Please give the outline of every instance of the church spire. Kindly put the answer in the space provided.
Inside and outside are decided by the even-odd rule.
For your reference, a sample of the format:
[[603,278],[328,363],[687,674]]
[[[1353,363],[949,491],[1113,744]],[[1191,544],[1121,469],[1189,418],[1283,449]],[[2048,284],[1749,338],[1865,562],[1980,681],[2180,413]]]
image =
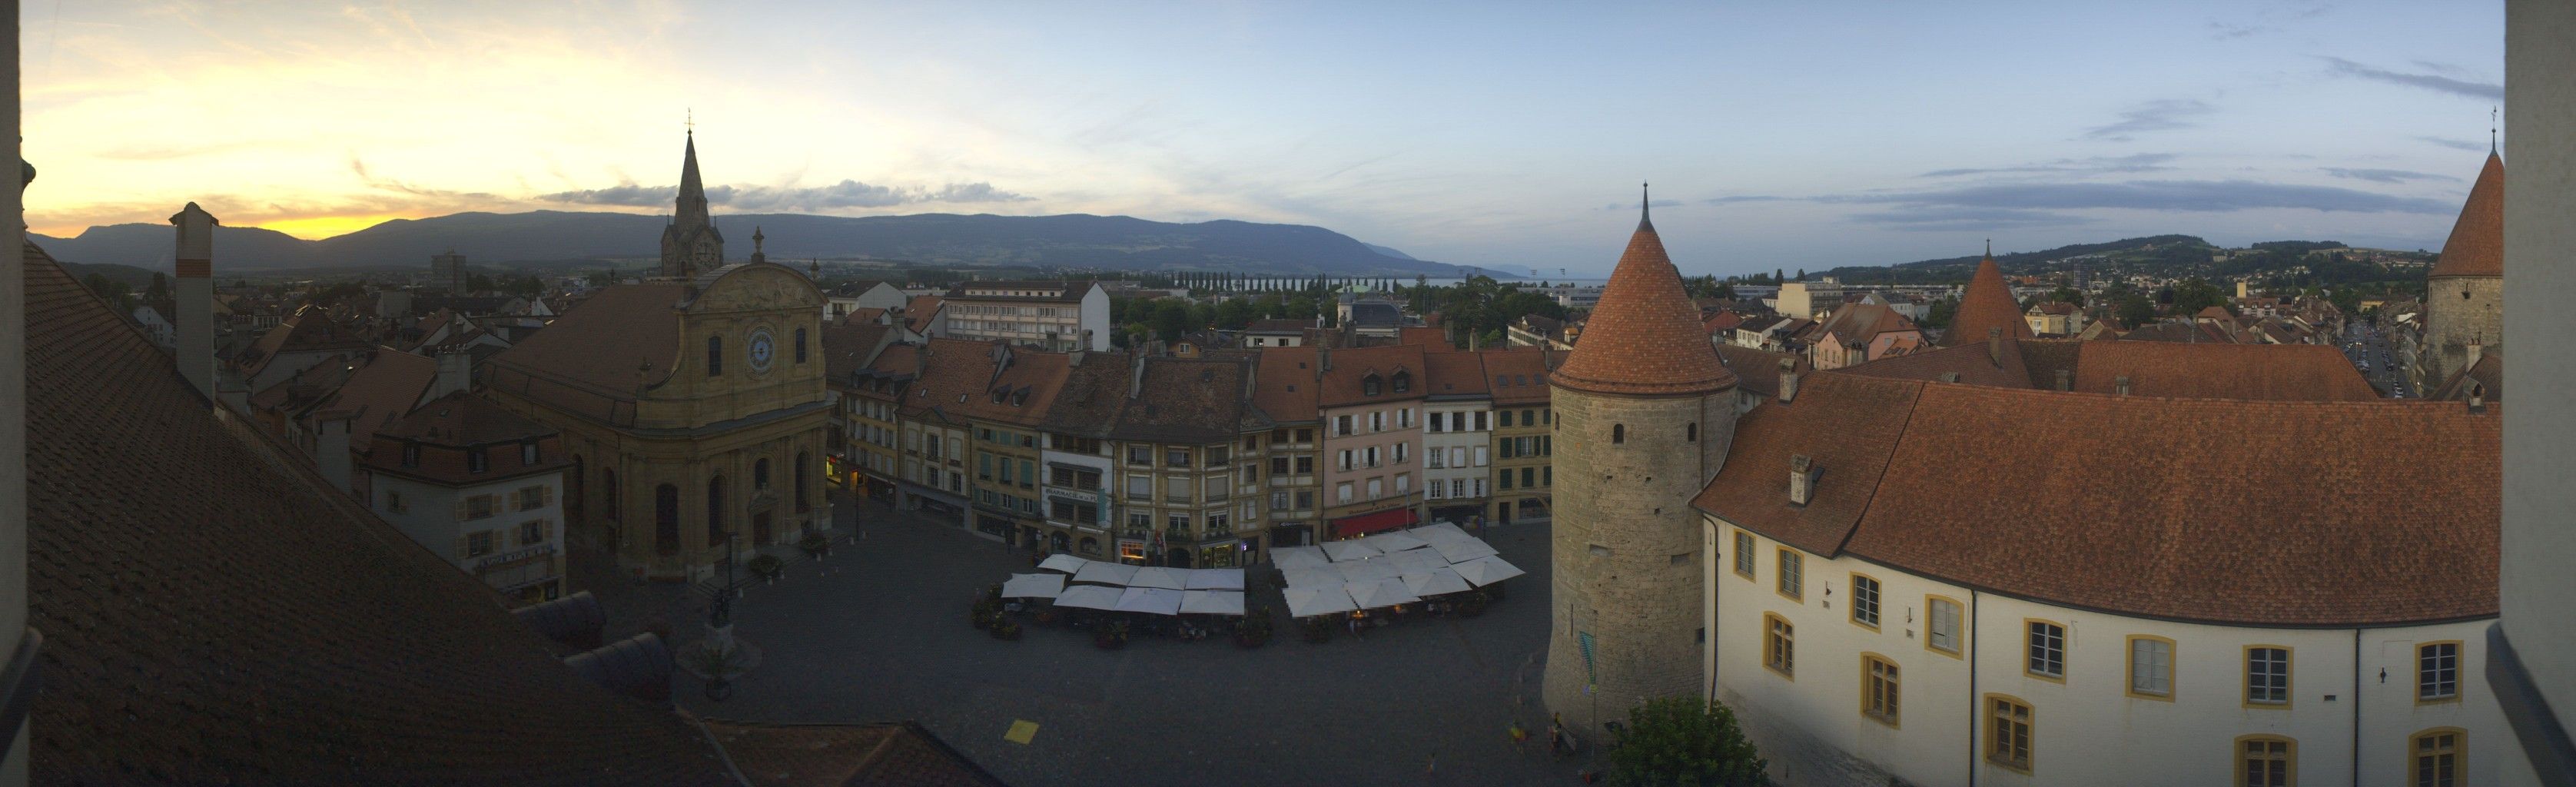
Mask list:
[[693,128],[688,133],[684,154],[683,170],[677,198],[675,223],[685,228],[710,224],[708,201],[705,196],[694,146]]
[[687,278],[723,264],[723,240],[712,221],[694,147],[694,127],[687,132],[681,177],[672,218],[663,232],[661,276]]

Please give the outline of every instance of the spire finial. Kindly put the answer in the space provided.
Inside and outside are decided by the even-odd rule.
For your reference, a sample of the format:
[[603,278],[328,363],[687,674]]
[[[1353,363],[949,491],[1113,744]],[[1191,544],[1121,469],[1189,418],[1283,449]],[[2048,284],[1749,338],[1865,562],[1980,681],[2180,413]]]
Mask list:
[[693,136],[694,123],[693,116],[693,108],[684,109],[684,124],[686,135]]
[[2492,156],[2498,152],[2498,136],[2500,107],[2491,106],[2490,152]]
[[1990,259],[1992,255],[1991,244],[1991,238],[1985,238],[1985,256]]
[[1650,191],[1650,183],[1641,182],[1641,217],[1640,228],[1651,228],[1650,208],[1651,204]]

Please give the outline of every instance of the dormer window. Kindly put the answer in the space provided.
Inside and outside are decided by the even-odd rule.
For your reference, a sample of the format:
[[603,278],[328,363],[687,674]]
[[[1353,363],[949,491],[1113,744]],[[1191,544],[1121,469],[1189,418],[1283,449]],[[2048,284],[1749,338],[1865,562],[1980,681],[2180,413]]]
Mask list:
[[539,444],[534,442],[522,444],[522,463],[526,466],[533,466],[539,462],[540,454]]
[[420,446],[416,443],[407,443],[402,446],[401,465],[407,468],[413,468],[418,466],[420,458]]
[[485,448],[479,447],[467,449],[467,465],[470,473],[482,473],[488,471],[488,457]]
[[1397,393],[1409,392],[1412,387],[1412,378],[1409,372],[1400,371],[1392,377],[1393,391]]
[[1363,395],[1368,396],[1377,396],[1381,394],[1382,384],[1381,378],[1374,374],[1370,374],[1362,380]]

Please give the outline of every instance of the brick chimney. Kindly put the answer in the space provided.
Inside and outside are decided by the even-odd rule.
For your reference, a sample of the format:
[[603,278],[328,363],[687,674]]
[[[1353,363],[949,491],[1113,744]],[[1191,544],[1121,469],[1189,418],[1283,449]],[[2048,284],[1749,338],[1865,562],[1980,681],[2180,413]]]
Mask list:
[[1789,491],[1790,504],[1802,506],[1811,501],[1816,467],[1810,457],[1802,454],[1792,456]]
[[210,402],[215,398],[215,360],[212,309],[211,251],[213,231],[220,221],[191,201],[184,209],[169,220],[176,228],[176,242],[174,295],[177,342],[176,361],[179,373]]
[[1780,373],[1778,379],[1778,401],[1783,404],[1788,404],[1793,401],[1798,391],[1800,376],[1796,370],[1796,362],[1794,358],[1785,358],[1780,360]]
[[2120,395],[2125,396],[2131,394],[2131,379],[2127,376],[2123,375],[2115,378],[2116,393]]
[[2470,413],[2483,413],[2487,411],[2484,400],[2484,389],[2481,383],[2471,382],[2467,404]]
[[1998,327],[1989,327],[1987,335],[1987,343],[1991,362],[2000,366],[2002,353],[2002,329]]

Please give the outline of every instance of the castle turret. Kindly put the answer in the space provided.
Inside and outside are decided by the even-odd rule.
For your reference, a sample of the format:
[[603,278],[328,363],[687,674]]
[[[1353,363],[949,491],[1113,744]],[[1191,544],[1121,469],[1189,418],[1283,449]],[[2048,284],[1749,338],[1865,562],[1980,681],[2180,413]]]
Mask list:
[[1705,554],[1700,521],[1689,502],[1723,464],[1734,430],[1737,379],[1718,359],[1651,221],[1643,216],[1570,357],[1550,375],[1556,471],[1552,545],[1554,622],[1543,690],[1546,705],[1578,731],[1597,738],[1602,720],[1623,717],[1629,707],[1651,697],[1702,693],[1702,598]]
[[1953,346],[1987,340],[1992,329],[2000,329],[2003,338],[2029,338],[2033,336],[2022,310],[1993,259],[1990,247],[1962,294],[1949,328],[1943,338],[1943,346]]
[[2468,347],[2479,345],[2486,354],[2502,351],[2504,169],[2500,157],[2491,151],[2427,280],[2424,350],[2413,372],[2418,375],[2418,390],[2427,391],[2468,366]]

